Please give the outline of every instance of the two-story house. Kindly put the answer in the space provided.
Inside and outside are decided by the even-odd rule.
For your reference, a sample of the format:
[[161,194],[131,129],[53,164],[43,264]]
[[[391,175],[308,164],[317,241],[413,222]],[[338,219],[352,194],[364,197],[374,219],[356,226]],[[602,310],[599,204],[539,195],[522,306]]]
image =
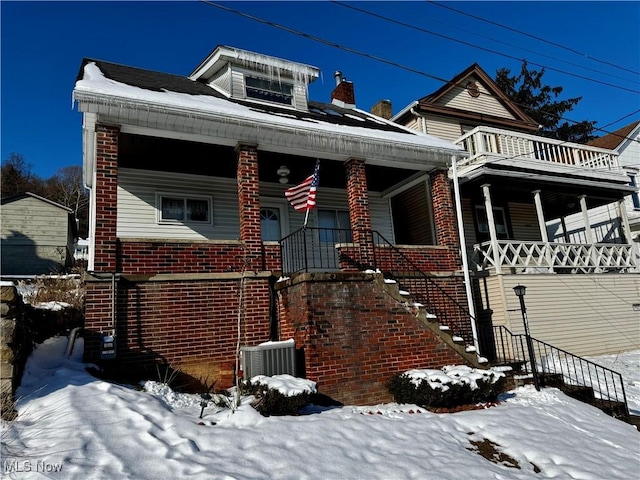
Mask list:
[[[640,344],[640,279],[630,226],[625,214],[625,197],[637,193],[619,162],[619,152],[610,145],[581,145],[537,136],[538,125],[504,94],[493,80],[475,63],[438,90],[408,105],[392,118],[401,125],[453,142],[467,150],[469,157],[457,162],[451,172],[451,180],[459,191],[459,209],[464,231],[463,241],[473,275],[473,292],[476,315],[484,333],[487,325],[504,326],[516,333],[523,333],[523,323],[519,300],[512,289],[518,285],[527,286],[526,305],[532,336],[577,354],[598,354],[637,349]],[[559,241],[548,235],[547,224],[555,220],[560,224],[571,215],[579,217],[585,225],[593,225],[590,212],[595,208],[610,204],[617,205],[615,216],[621,232],[616,243],[594,235],[589,227],[581,239],[567,234]],[[492,344],[490,340],[485,347],[485,354]],[[626,133],[622,142],[630,143]]]

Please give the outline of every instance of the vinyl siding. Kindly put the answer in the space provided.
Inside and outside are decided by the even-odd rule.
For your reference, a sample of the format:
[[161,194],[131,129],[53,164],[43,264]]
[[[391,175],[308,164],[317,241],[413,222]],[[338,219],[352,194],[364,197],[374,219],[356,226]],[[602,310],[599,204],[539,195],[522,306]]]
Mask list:
[[[118,217],[117,236],[123,238],[152,238],[205,240],[203,239],[238,240],[239,230],[236,181],[232,179],[122,168],[118,175]],[[190,226],[179,224],[164,225],[157,222],[156,196],[157,192],[180,195],[199,195],[212,197],[213,211],[213,224],[194,224]]]
[[23,245],[28,244],[40,246],[46,246],[57,245],[66,246],[68,238],[68,212],[55,206],[32,197],[27,197],[22,199],[4,204],[1,209],[2,241],[4,245]]
[[211,84],[215,85],[222,90],[228,94],[231,94],[231,69],[227,66],[215,74],[211,81]]
[[[223,240],[237,240],[239,236],[239,228],[236,181],[232,179],[122,168],[119,170],[118,201],[118,221],[117,236],[123,238],[156,238],[204,240],[208,239]],[[179,224],[163,225],[157,223],[156,196],[157,192],[186,196],[191,195],[211,196],[213,205],[213,225],[183,225]],[[392,231],[388,201],[375,192],[369,192],[369,201],[372,218],[372,226],[388,239],[392,239]],[[346,191],[319,187],[317,197],[318,208],[328,208],[340,210],[348,210]],[[284,190],[289,186],[262,183],[260,187],[260,196],[267,202],[284,200]],[[296,212],[286,203],[288,210],[289,227],[285,231],[293,232],[303,226],[305,214]],[[311,210],[309,218],[308,226],[317,226],[317,210]]]
[[459,138],[462,134],[460,123],[458,120],[432,115],[425,115],[427,134],[429,134],[445,140],[454,141]]
[[480,96],[473,98],[464,87],[455,87],[439,100],[438,104],[445,106],[462,110],[490,115],[502,118],[514,119],[513,115],[494,97],[490,93],[488,90],[473,77],[470,77],[462,83],[466,84],[469,81],[476,81],[480,91]]
[[508,206],[513,234],[513,239],[520,241],[542,241],[536,213],[535,205],[531,204],[513,203],[509,202]]
[[640,274],[625,274],[558,275],[540,274],[491,276],[486,280],[489,286],[491,307],[494,311],[493,325],[506,325],[513,333],[523,333],[523,323],[518,299],[513,292],[513,287],[519,284],[527,285],[526,306],[531,336],[577,355],[595,355],[640,349],[640,311],[634,311],[632,305],[640,302]]

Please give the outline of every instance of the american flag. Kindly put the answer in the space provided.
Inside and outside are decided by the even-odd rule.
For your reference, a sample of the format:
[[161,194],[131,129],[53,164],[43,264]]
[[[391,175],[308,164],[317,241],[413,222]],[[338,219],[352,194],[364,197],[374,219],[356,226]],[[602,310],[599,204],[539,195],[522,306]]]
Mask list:
[[290,188],[285,191],[285,196],[295,210],[299,212],[307,211],[316,207],[316,192],[319,181],[319,158],[316,162],[315,168],[313,174],[306,178],[302,183]]

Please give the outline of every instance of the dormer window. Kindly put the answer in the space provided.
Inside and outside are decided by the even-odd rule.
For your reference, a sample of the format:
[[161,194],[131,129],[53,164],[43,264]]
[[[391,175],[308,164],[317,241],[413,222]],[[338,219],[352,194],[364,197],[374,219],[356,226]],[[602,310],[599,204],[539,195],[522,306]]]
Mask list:
[[273,102],[288,105],[293,105],[293,84],[280,81],[276,81],[249,75],[245,75],[245,89],[246,97],[264,101]]

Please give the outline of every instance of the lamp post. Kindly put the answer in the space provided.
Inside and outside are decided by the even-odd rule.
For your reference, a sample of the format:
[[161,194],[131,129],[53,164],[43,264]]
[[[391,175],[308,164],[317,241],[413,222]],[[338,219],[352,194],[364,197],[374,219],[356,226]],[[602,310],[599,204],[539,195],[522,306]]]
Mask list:
[[529,353],[529,357],[533,378],[534,385],[537,391],[540,391],[534,353],[533,350],[533,345],[529,331],[528,322],[524,297],[526,293],[526,286],[520,285],[516,285],[513,289],[520,302],[520,304],[523,320],[525,336]]

